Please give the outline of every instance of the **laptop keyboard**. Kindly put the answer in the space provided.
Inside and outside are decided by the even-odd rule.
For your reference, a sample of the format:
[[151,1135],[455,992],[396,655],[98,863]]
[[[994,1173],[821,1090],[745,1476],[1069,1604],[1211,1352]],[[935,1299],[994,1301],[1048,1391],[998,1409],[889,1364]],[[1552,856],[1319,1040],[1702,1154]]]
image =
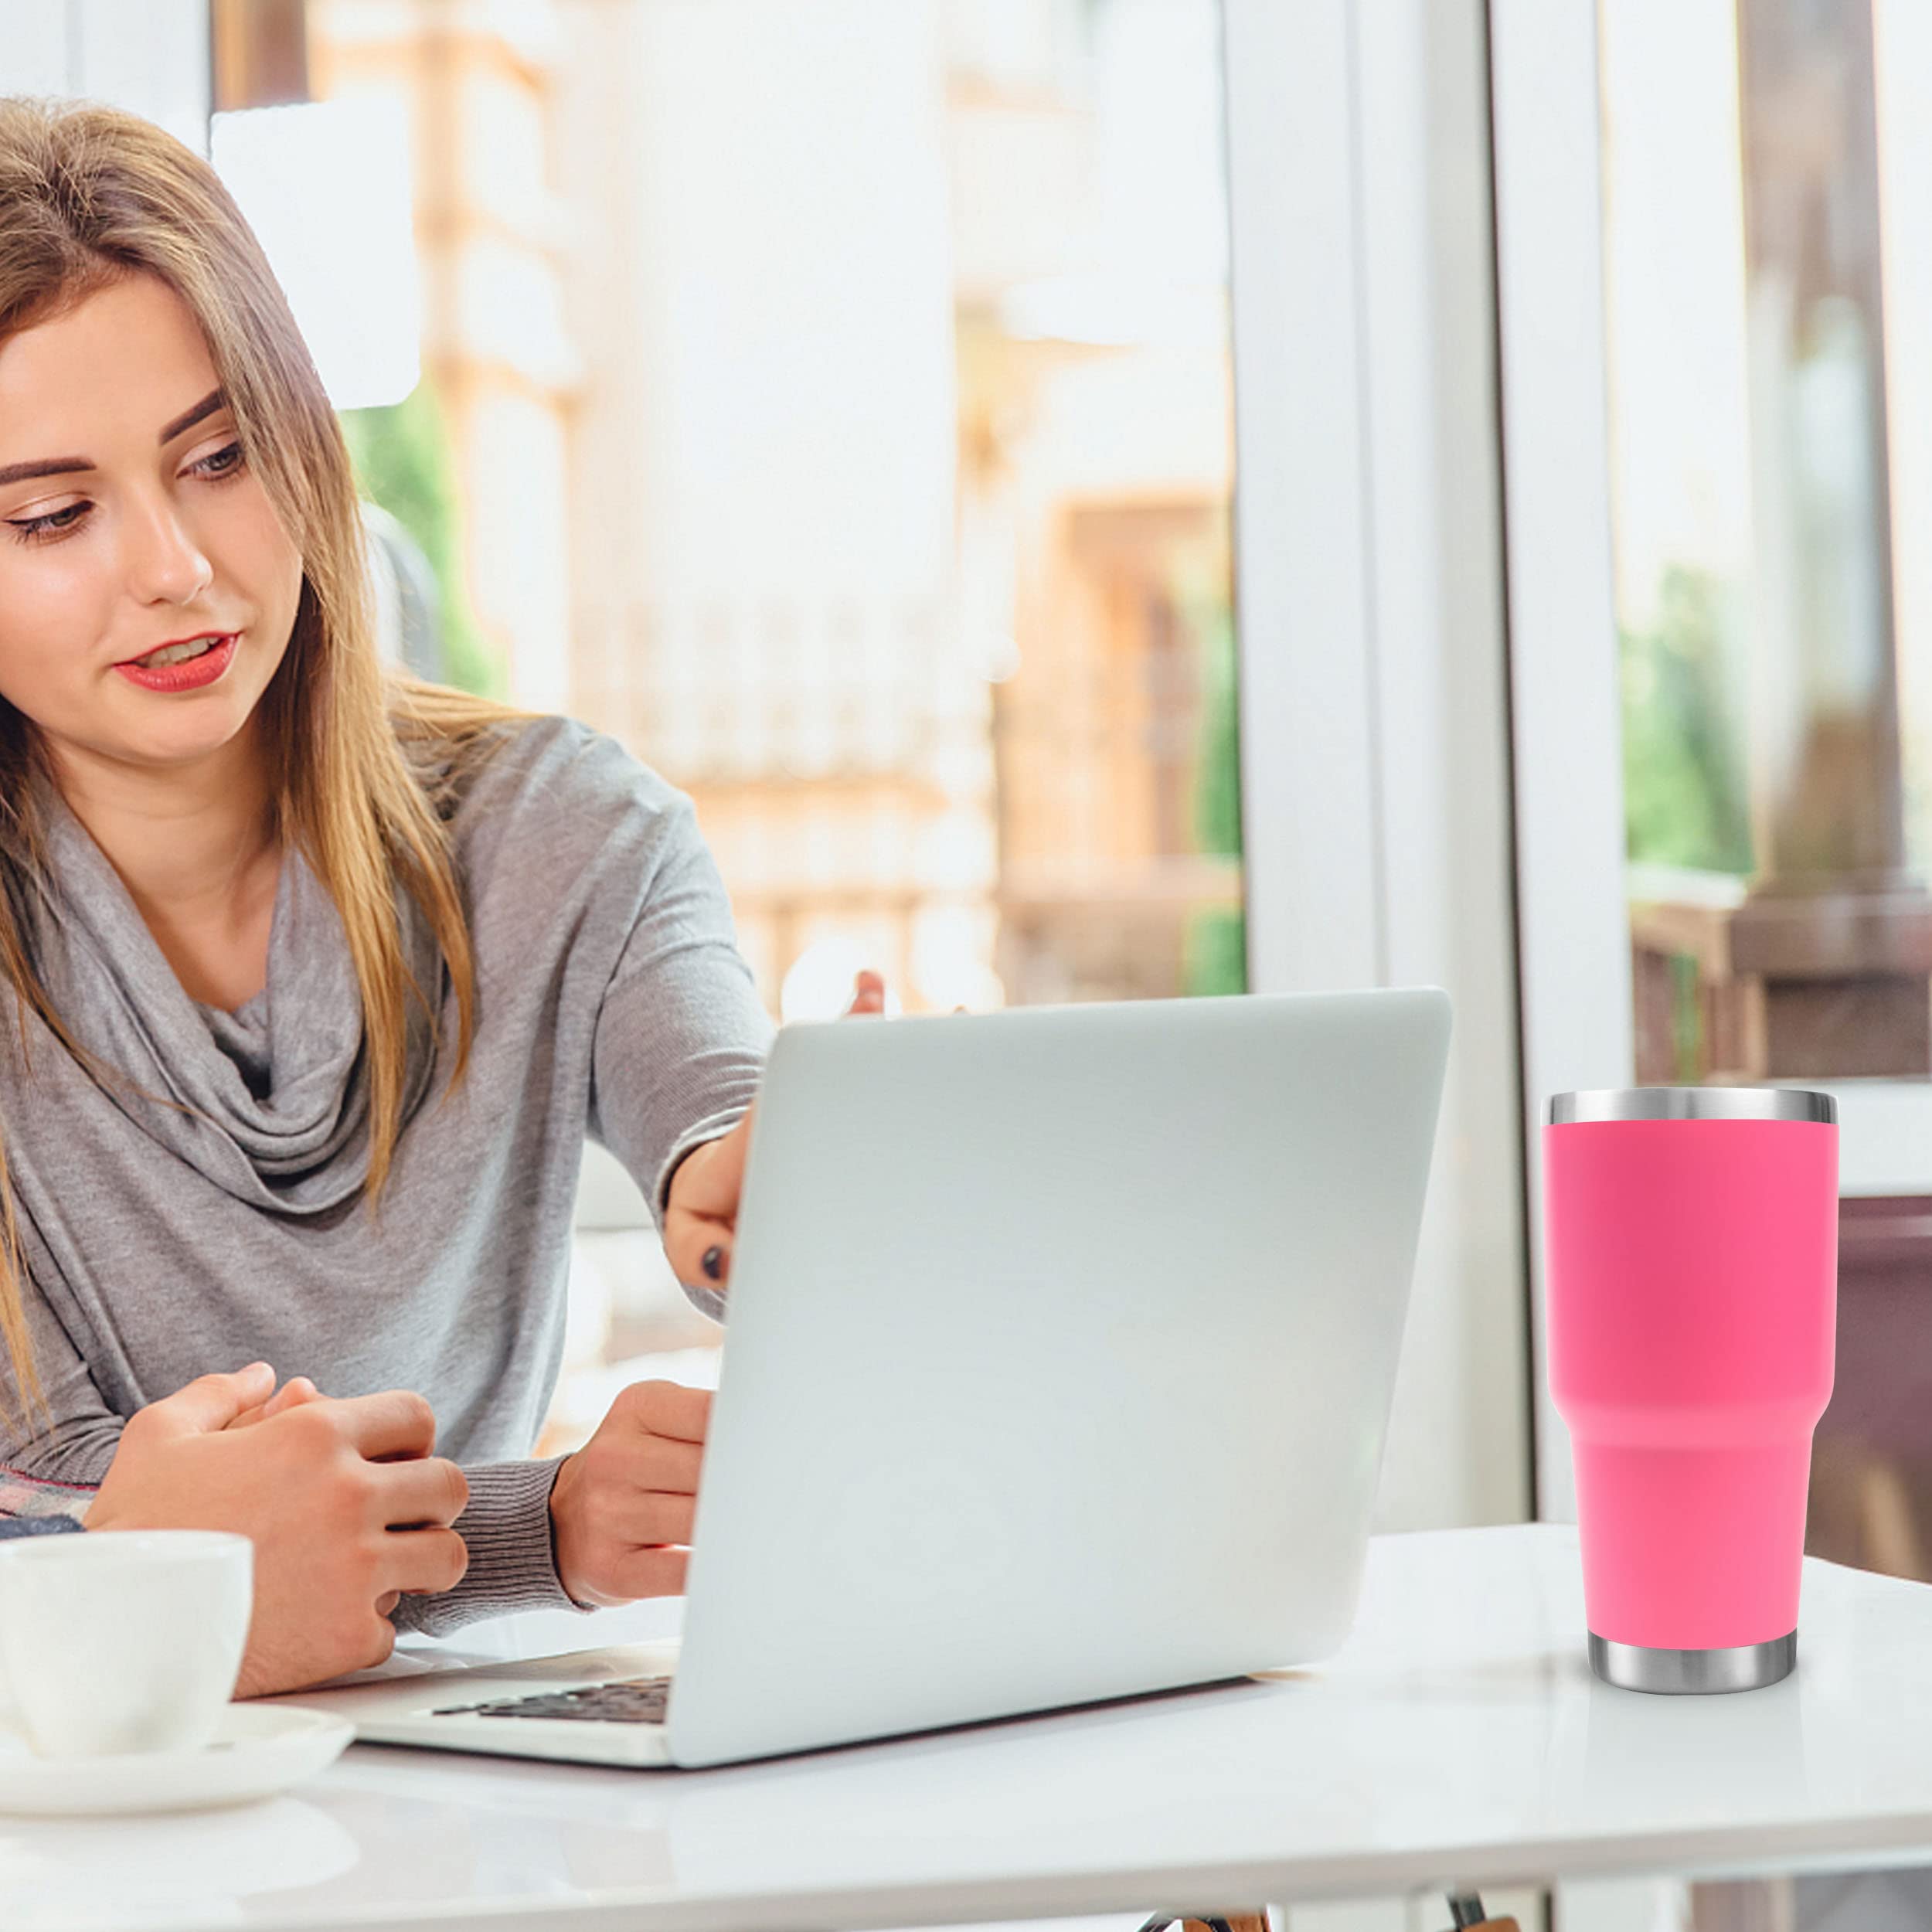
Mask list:
[[631,1723],[661,1723],[665,1721],[672,1679],[667,1675],[613,1682],[567,1692],[539,1693],[519,1698],[436,1709],[431,1715],[464,1715],[517,1719],[570,1719]]

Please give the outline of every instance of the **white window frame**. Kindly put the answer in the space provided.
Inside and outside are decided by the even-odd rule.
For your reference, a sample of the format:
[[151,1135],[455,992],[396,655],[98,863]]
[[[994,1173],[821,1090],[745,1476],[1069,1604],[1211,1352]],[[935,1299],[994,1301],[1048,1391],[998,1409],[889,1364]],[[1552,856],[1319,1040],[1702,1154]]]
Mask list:
[[1602,244],[1598,59],[1595,9],[1529,0],[1492,0],[1491,32],[1522,1018],[1523,1094],[1535,1341],[1538,1514],[1550,1520],[1573,1518],[1573,1483],[1567,1436],[1548,1402],[1541,1333],[1541,1135],[1547,1097],[1559,1091],[1631,1084],[1634,1066],[1612,556]]
[[1495,1522],[1528,1513],[1529,1414],[1500,509],[1495,415],[1494,293],[1483,7],[1473,0],[1224,0],[1237,442],[1235,524],[1250,984],[1267,992],[1436,982],[1457,1005],[1457,1035],[1379,1511],[1384,1528]]

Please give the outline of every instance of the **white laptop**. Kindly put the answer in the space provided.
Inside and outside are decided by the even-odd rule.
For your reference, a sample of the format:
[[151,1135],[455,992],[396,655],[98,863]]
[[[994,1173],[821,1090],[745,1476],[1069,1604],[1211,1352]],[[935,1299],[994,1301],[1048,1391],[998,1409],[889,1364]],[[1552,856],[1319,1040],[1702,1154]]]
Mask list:
[[1447,996],[1427,990],[1124,1004],[787,1028],[777,1040],[764,1086],[733,1259],[727,1344],[702,1480],[682,1645],[482,1665],[299,1697],[351,1715],[363,1740],[620,1765],[706,1766],[1189,1685],[1318,1658],[1338,1648],[1352,1620],[1397,1362],[1451,1026]]

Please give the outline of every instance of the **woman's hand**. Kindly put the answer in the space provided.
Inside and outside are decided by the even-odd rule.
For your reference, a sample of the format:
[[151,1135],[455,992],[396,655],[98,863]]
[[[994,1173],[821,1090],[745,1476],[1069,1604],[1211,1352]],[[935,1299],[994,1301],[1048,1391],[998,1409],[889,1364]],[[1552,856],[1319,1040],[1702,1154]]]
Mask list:
[[467,1483],[455,1464],[432,1458],[435,1419],[420,1396],[400,1390],[341,1401],[321,1398],[310,1384],[275,1395],[274,1372],[259,1364],[237,1374],[207,1376],[131,1417],[86,1519],[90,1531],[182,1527],[233,1531],[254,1543],[254,1609],[237,1694],[247,1696],[299,1688],[386,1659],[395,1638],[386,1614],[402,1594],[431,1594],[453,1588],[467,1568],[467,1549],[451,1526],[467,1501]]
[[281,1386],[267,1400],[243,1410],[225,1426],[230,1430],[250,1427],[260,1421],[307,1403],[322,1400],[320,1390],[310,1378],[298,1376]]
[[712,1399],[709,1392],[657,1380],[632,1385],[621,1393],[590,1443],[563,1461],[553,1490],[550,1509],[557,1577],[567,1594],[581,1606],[607,1606],[646,1597],[682,1594],[684,1589],[702,1450]]
[[875,971],[862,971],[855,976],[854,998],[844,1017],[883,1016],[886,1009],[886,983],[883,977]]
[[[730,1132],[693,1150],[677,1167],[668,1194],[663,1238],[665,1252],[679,1281],[722,1287],[727,1280],[753,1116],[749,1112]],[[864,971],[856,976],[854,998],[845,1017],[882,1015],[885,1010],[886,982],[876,972]]]

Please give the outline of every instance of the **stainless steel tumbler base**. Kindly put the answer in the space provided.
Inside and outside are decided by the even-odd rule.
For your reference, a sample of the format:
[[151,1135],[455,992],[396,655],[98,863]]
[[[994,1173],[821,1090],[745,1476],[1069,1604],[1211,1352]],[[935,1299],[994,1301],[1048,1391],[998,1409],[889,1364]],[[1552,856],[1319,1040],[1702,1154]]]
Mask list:
[[1784,1637],[1756,1645],[1709,1649],[1672,1649],[1641,1647],[1609,1641],[1592,1633],[1589,1635],[1589,1655],[1593,1671],[1604,1682],[1628,1690],[1660,1694],[1703,1694],[1733,1692],[1765,1687],[1791,1674],[1797,1660],[1796,1631]]

